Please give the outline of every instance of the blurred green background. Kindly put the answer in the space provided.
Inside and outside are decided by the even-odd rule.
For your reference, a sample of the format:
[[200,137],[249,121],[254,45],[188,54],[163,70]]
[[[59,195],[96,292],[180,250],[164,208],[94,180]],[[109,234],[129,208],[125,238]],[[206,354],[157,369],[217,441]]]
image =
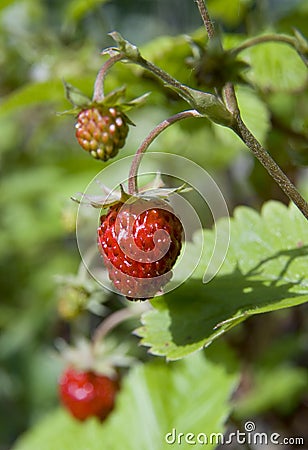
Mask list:
[[[184,34],[189,34],[201,42],[205,37],[196,5],[193,0],[112,0],[108,1],[54,0],[3,0],[0,5],[0,124],[1,216],[0,220],[1,290],[0,317],[0,450],[7,450],[18,436],[57,403],[56,381],[62,364],[52,355],[55,338],[69,335],[70,327],[59,313],[59,298],[56,275],[75,274],[81,261],[75,239],[74,223],[77,207],[69,198],[77,192],[82,192],[90,181],[104,166],[80,149],[74,136],[74,118],[56,115],[70,106],[65,99],[62,80],[66,80],[91,95],[96,74],[103,61],[100,51],[114,43],[106,33],[116,30],[129,40],[141,47],[144,55],[187,84],[198,87],[192,69],[187,63],[192,51]],[[255,48],[242,56],[252,66],[247,78],[256,91],[247,84],[237,88],[244,119],[304,194],[308,194],[307,170],[305,166],[308,162],[308,107],[307,76],[301,60],[289,47],[270,45],[262,52]],[[288,203],[285,197],[235,136],[220,126],[187,120],[164,133],[151,148],[155,150],[181,154],[195,161],[211,173],[221,188],[231,212],[238,203],[259,207],[266,200],[272,198]],[[308,36],[308,3],[304,0],[231,0],[209,0],[208,5],[217,26],[226,32],[225,44],[228,48],[246,36],[268,31],[291,33],[296,28]],[[113,75],[105,82],[108,90],[127,84],[128,99],[151,90],[147,105],[129,115],[137,126],[131,129],[127,144],[116,158],[133,154],[142,139],[159,121],[185,108],[185,104],[145,72],[129,65],[119,65],[112,71]],[[254,335],[253,344],[261,347],[270,342],[284,361],[294,360],[299,367],[307,365],[307,353],[301,348],[306,322],[302,307],[264,319],[273,325],[268,336],[260,336],[259,318],[252,319],[230,338],[232,343],[242,349],[244,363],[250,365],[249,340]],[[258,413],[288,428],[308,421],[302,379],[291,381],[292,374],[285,372],[272,375],[285,381],[281,388],[281,396],[288,397],[288,386],[293,386],[285,412],[260,405]],[[253,398],[241,404],[237,413],[240,418],[258,410]],[[257,382],[263,386],[265,374],[260,370]],[[277,344],[283,333],[287,344]]]

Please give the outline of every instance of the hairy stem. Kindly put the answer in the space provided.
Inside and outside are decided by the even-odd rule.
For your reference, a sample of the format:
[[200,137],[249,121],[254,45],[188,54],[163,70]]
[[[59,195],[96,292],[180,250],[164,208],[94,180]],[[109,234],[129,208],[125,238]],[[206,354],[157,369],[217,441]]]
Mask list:
[[273,159],[269,153],[265,150],[246,126],[239,115],[236,116],[236,127],[233,129],[236,133],[253,153],[260,162],[284,192],[294,203],[306,218],[308,219],[308,204],[293,184]]
[[208,11],[204,2],[204,0],[196,0],[197,5],[208,35],[209,39],[212,39],[215,35],[215,31],[213,23],[209,15]]
[[[238,135],[245,144],[252,152],[283,191],[294,203],[308,220],[308,204],[293,184],[267,151],[261,145],[255,137],[242,121],[233,84],[229,81],[224,87],[223,92],[226,106],[233,115],[235,122],[232,127],[233,131]],[[283,35],[265,35],[254,38],[247,41],[236,48],[232,52],[238,52],[253,45],[259,44],[262,42],[268,42],[270,37],[277,41],[287,43],[295,47],[295,42],[293,38]],[[202,0],[198,1],[196,0],[202,17],[210,21],[210,17]],[[215,29],[205,24],[209,39],[214,38]],[[203,6],[201,11],[201,2]]]
[[263,35],[252,38],[245,41],[236,47],[229,51],[233,54],[236,55],[240,53],[240,52],[246,49],[262,43],[272,42],[276,42],[285,43],[291,46],[296,49],[296,45],[295,44],[296,42],[294,38],[290,36],[278,34],[270,34],[266,35]]
[[95,81],[94,88],[93,101],[96,102],[100,102],[104,97],[104,83],[105,77],[107,73],[114,64],[122,59],[123,59],[123,55],[120,53],[109,58],[103,65],[99,71]]
[[130,169],[128,183],[128,190],[129,194],[133,195],[138,193],[137,178],[138,171],[143,155],[149,146],[158,135],[167,128],[174,123],[183,119],[191,117],[204,117],[195,110],[188,110],[176,114],[165,120],[155,127],[144,140],[138,149],[135,155]]
[[147,310],[148,306],[143,303],[138,307],[126,307],[119,310],[113,313],[106,318],[96,329],[93,335],[92,341],[94,346],[103,340],[105,336],[109,333],[117,326],[123,322],[129,319],[140,315]]
[[135,63],[136,63],[145,69],[149,71],[155,75],[165,83],[175,88],[179,94],[180,93],[183,98],[189,102],[190,102],[191,98],[191,94],[189,92],[189,88],[185,85],[181,83],[176,79],[162,69],[158,67],[154,64],[152,62],[148,61],[141,56]]
[[138,61],[138,64],[144,68],[150,71],[166,83],[180,89],[182,85],[179,81],[174,78],[169,74],[149,61],[141,57]]
[[225,104],[227,108],[233,115],[233,117],[236,117],[240,115],[240,112],[237,100],[233,83],[229,82],[223,87],[223,92]]

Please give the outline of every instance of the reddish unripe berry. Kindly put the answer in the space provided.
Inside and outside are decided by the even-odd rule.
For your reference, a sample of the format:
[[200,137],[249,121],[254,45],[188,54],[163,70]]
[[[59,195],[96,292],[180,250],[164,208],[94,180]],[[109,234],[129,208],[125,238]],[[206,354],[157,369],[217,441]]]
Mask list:
[[90,153],[94,158],[106,161],[114,156],[118,153],[119,149],[123,147],[128,133],[128,126],[125,116],[115,107],[96,106],[84,109],[78,114],[76,125],[76,136],[78,141],[82,148]]

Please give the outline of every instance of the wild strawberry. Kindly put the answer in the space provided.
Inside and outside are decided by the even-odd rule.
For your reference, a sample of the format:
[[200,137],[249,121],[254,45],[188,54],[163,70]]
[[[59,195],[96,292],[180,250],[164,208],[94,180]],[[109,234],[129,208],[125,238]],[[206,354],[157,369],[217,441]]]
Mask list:
[[63,404],[77,420],[84,421],[89,417],[94,416],[104,420],[114,407],[115,399],[119,386],[118,380],[102,375],[100,375],[92,371],[79,371],[72,367],[68,367],[62,375],[59,382],[59,392],[60,398]]
[[76,130],[76,136],[78,141],[82,148],[90,153],[94,158],[106,161],[110,158],[116,156],[120,148],[124,146],[128,131],[127,117],[116,107],[109,107],[101,105],[91,106],[81,110],[77,117]]
[[118,203],[110,208],[107,215],[101,215],[101,224],[98,229],[98,244],[111,280],[117,289],[130,300],[145,300],[153,297],[172,277],[171,270],[180,254],[183,229],[180,221],[176,216],[169,204],[159,199],[146,200],[138,199],[132,202]]

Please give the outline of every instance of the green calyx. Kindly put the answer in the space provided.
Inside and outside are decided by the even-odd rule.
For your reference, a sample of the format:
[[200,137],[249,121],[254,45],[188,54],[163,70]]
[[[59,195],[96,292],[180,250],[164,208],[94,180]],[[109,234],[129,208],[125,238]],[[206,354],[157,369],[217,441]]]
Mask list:
[[131,366],[136,362],[134,358],[128,354],[129,352],[129,346],[125,344],[120,344],[109,338],[95,343],[82,338],[80,338],[75,344],[74,346],[68,345],[64,340],[58,341],[57,345],[60,353],[60,356],[67,366],[73,366],[75,369],[83,371],[91,371],[97,374],[107,376],[111,378],[116,377],[118,368]]
[[104,50],[103,54],[107,54],[106,53],[110,54],[119,53],[131,61],[133,61],[137,62],[141,57],[138,47],[123,38],[121,34],[115,31],[108,34],[114,39],[114,41],[117,43],[118,47],[112,47],[105,50]]
[[190,40],[189,42],[193,52],[193,56],[188,60],[188,64],[193,67],[198,84],[211,89],[217,89],[221,90],[228,82],[235,84],[246,84],[246,81],[242,73],[249,69],[249,64],[239,59],[237,54],[232,53],[232,51],[225,51],[222,47],[220,37],[214,37],[208,41],[206,48],[205,48],[195,41]]
[[[126,87],[124,86],[114,90],[105,96],[99,101],[95,101],[91,99],[76,87],[64,81],[64,85],[66,97],[69,102],[73,105],[73,108],[62,113],[63,114],[68,114],[76,116],[81,110],[85,109],[89,109],[95,107],[115,107],[123,113],[132,109],[143,105],[148,97],[149,93],[143,95],[129,101],[125,101]],[[126,115],[125,117],[126,121],[131,125],[135,125]]]
[[104,185],[99,185],[102,190],[102,195],[96,196],[89,196],[79,193],[70,198],[79,204],[86,204],[98,209],[103,209],[112,207],[120,203],[132,203],[141,199],[147,200],[155,198],[165,199],[176,193],[181,193],[189,191],[191,189],[185,185],[179,186],[181,187],[171,188],[165,187],[163,182],[159,173],[158,173],[153,181],[142,187],[139,193],[132,195],[127,193],[122,185],[120,183],[119,189],[112,190]]
[[185,100],[190,104],[190,106],[203,116],[209,119],[214,122],[227,127],[232,127],[234,120],[232,113],[228,110],[224,104],[215,94],[208,93],[187,87],[189,86],[184,86],[180,89],[173,86],[167,86],[174,90]]

